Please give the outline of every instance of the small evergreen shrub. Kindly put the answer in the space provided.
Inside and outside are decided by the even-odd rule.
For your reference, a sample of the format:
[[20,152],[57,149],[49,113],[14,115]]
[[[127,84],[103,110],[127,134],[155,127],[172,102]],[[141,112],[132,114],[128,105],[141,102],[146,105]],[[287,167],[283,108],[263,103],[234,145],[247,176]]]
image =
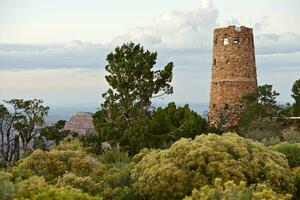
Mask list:
[[288,162],[291,168],[297,167],[300,166],[300,147],[296,144],[282,143],[270,148],[273,150],[281,153],[285,155],[288,160]]

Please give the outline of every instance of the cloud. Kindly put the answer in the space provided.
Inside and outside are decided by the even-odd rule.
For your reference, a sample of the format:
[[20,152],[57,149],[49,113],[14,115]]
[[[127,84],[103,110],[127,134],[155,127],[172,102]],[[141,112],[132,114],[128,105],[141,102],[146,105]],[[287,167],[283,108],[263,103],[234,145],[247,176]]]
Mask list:
[[97,44],[89,42],[84,42],[76,40],[63,44],[47,44],[43,45],[29,44],[0,44],[0,69],[15,69],[48,68],[96,68],[103,67],[106,55],[112,50],[110,45],[105,45]]
[[255,38],[256,49],[257,54],[269,54],[288,53],[292,53],[299,52],[300,50],[300,36],[299,34],[286,32],[287,33],[279,34],[265,34],[257,35]]

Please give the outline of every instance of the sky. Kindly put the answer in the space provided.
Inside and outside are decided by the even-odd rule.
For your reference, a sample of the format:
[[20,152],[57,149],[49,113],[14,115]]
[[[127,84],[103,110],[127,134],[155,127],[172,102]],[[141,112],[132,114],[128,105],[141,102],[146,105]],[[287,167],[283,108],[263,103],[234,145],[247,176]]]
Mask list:
[[212,41],[213,29],[234,24],[254,28],[258,80],[258,84],[272,84],[280,94],[278,102],[292,102],[291,93],[291,87],[294,81],[300,78],[300,27],[298,22],[300,18],[300,0],[294,0],[198,0],[154,0],[150,1],[142,0],[123,1],[119,0],[21,0],[0,0],[0,100],[15,98],[35,99],[43,99],[47,105],[58,105],[92,103],[98,103],[102,102],[101,94],[107,90],[108,86],[104,78],[105,74],[106,56],[117,46],[130,41],[141,44],[147,49],[158,52],[158,62],[155,69],[161,68],[171,61],[175,63],[173,82],[174,94],[156,101],[173,101],[183,103],[209,103],[209,92],[211,71]]

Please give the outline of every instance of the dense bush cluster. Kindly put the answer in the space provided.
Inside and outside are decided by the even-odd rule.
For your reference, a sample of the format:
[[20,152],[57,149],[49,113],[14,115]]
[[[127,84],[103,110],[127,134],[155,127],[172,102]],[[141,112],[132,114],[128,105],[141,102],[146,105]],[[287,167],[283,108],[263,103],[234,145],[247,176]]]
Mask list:
[[287,193],[294,191],[293,178],[289,171],[289,167],[287,162],[283,155],[269,150],[261,144],[240,137],[235,134],[230,133],[222,136],[212,134],[197,136],[194,140],[188,139],[181,139],[173,144],[169,149],[165,150],[150,152],[143,157],[141,161],[137,164],[132,172],[133,188],[142,196],[148,199],[179,199],[190,193],[193,188],[199,188],[206,185],[211,185],[214,179],[218,177],[225,181],[232,180],[238,182],[242,180],[249,184],[255,184],[264,182],[276,192]]

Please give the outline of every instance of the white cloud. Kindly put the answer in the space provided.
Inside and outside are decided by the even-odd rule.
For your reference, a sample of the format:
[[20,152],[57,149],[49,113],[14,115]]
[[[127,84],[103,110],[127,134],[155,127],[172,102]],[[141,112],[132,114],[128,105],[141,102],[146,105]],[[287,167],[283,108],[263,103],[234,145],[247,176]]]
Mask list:
[[218,13],[212,5],[212,1],[207,0],[202,2],[202,5],[193,9],[181,11],[170,11],[163,14],[155,18],[152,26],[144,27],[136,27],[132,29],[126,34],[117,38],[111,43],[115,44],[119,44],[124,42],[124,40],[138,42],[152,47],[159,48],[169,48],[173,49],[192,48],[196,49],[203,48],[208,49],[211,44],[212,31],[215,26],[218,17]]

